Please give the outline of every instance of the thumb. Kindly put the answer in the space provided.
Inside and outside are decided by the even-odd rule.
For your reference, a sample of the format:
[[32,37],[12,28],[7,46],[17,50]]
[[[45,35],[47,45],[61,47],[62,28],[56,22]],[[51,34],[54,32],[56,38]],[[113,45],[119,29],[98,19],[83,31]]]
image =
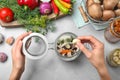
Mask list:
[[87,58],[90,58],[91,54],[89,50],[80,42],[79,42],[76,44],[85,55]]

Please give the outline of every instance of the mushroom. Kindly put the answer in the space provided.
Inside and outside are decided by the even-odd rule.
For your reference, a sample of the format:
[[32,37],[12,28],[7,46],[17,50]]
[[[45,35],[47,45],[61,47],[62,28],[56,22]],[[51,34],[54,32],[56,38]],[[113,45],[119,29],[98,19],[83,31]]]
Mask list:
[[113,10],[117,4],[118,4],[119,0],[105,0],[103,1],[104,9],[107,10]]
[[115,17],[115,13],[111,10],[104,10],[103,13],[102,20],[105,21],[109,20],[110,18],[114,18]]
[[100,4],[96,3],[92,4],[92,5],[88,7],[88,12],[91,17],[97,20],[100,20],[102,16],[102,9]]
[[118,16],[116,17],[120,16],[120,9],[118,9],[114,11],[116,16]]

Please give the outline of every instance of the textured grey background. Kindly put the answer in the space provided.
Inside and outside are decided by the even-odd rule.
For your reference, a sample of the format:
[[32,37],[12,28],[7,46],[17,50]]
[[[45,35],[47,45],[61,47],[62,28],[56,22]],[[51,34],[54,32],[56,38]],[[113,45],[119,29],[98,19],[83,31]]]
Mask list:
[[[26,60],[26,67],[25,71],[22,76],[21,80],[99,80],[99,76],[96,70],[89,62],[83,54],[81,54],[77,60],[72,62],[66,62],[61,60],[56,54],[54,50],[49,50],[47,54],[44,58],[40,60],[34,61],[27,59]],[[105,56],[110,53],[110,51],[116,48],[120,48],[120,43],[112,44],[108,43],[104,38],[104,30],[100,31],[96,31],[91,25],[84,26],[83,28],[79,29],[77,29],[77,28],[74,24],[71,17],[67,16],[68,17],[62,18],[60,19],[55,21],[55,25],[57,26],[57,31],[53,33],[50,32],[47,36],[46,36],[49,42],[49,43],[54,42],[57,37],[61,34],[65,32],[72,32],[79,36],[88,35],[92,35],[94,36],[105,44]],[[8,80],[12,67],[11,53],[11,49],[12,47],[4,43],[5,44],[0,45],[0,52],[5,52],[9,57],[8,56],[8,61],[4,63],[0,63],[0,80]],[[0,32],[5,35],[5,39],[6,38],[9,36],[14,36],[15,38],[22,33],[26,31],[22,28],[14,28],[10,29],[0,28]],[[106,63],[109,71],[112,78],[112,80],[120,80],[120,68],[113,68],[111,67]]]

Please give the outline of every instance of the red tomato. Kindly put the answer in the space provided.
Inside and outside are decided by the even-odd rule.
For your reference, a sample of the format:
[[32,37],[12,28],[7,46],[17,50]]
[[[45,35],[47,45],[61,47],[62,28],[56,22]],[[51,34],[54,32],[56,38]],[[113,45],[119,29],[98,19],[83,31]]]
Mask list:
[[13,21],[14,17],[14,15],[13,11],[9,8],[4,7],[6,8],[1,8],[0,11],[0,20],[2,20],[2,21],[7,23]]

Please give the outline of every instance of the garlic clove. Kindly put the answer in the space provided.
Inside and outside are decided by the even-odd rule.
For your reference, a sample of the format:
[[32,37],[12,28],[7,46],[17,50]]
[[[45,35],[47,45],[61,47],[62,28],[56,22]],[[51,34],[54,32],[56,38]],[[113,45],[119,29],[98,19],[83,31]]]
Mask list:
[[12,37],[8,37],[6,40],[6,43],[10,45],[12,45],[13,44],[15,40],[14,37],[10,36]]
[[78,39],[73,39],[72,43],[75,44],[81,40]]

